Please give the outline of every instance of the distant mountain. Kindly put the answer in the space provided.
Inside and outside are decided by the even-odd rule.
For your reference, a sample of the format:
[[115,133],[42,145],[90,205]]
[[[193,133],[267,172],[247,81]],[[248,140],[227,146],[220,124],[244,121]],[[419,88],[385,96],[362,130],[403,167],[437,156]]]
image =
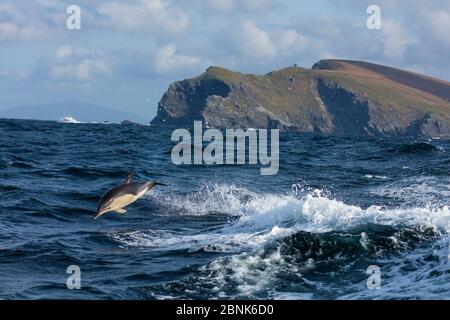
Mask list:
[[122,111],[116,109],[87,103],[75,102],[67,102],[65,103],[58,103],[38,105],[27,105],[15,107],[4,110],[0,110],[0,118],[30,119],[41,120],[55,120],[57,121],[66,116],[70,116],[81,122],[101,122],[105,121],[112,122],[120,122],[124,120],[141,123],[147,123],[148,120],[136,114],[130,112]]
[[192,126],[193,120],[201,120],[210,127],[225,128],[278,128],[282,130],[290,131],[377,136],[391,135],[426,136],[450,136],[450,82],[390,67],[360,61],[340,60],[321,60],[310,69],[306,69],[295,66],[271,72],[265,75],[244,74],[227,70],[219,67],[210,67],[201,76],[172,83],[159,102],[157,115],[152,121],[152,125],[179,126]]

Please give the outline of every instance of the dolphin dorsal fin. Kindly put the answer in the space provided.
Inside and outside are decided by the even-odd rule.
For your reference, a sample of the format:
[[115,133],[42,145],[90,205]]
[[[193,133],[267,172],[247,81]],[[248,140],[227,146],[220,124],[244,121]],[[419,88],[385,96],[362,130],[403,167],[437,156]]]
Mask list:
[[125,181],[124,180],[124,184],[128,184],[132,182],[132,177],[133,179],[134,172],[130,172],[127,177]]

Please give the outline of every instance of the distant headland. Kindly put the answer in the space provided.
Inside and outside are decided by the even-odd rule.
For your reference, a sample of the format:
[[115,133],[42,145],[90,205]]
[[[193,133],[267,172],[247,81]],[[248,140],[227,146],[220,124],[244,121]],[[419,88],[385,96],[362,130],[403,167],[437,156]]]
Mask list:
[[194,120],[202,120],[207,127],[224,128],[278,128],[283,131],[312,132],[327,134],[345,134],[371,136],[412,136],[432,137],[441,136],[450,137],[450,82],[403,70],[361,61],[339,60],[320,60],[310,69],[304,69],[295,65],[263,75],[244,74],[217,67],[209,67],[201,76],[172,83],[159,102],[156,117],[151,121],[152,125],[179,127],[192,126]]

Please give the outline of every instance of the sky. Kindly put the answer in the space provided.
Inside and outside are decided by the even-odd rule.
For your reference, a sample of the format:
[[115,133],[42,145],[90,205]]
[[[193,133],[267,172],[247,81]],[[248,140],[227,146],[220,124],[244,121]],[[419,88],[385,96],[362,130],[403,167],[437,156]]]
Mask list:
[[[0,109],[27,104],[32,105],[68,101],[83,101],[133,112],[150,119],[155,116],[158,102],[171,82],[199,75],[209,66],[214,65],[241,72],[263,74],[295,64],[309,68],[318,60],[330,58],[363,60],[392,66],[450,80],[450,0],[318,0],[308,1],[290,0],[31,0],[0,0]],[[66,23],[69,16],[67,9],[71,4],[81,8],[80,29],[68,29]],[[371,4],[380,7],[380,29],[368,29],[366,20],[372,15],[366,11]]]

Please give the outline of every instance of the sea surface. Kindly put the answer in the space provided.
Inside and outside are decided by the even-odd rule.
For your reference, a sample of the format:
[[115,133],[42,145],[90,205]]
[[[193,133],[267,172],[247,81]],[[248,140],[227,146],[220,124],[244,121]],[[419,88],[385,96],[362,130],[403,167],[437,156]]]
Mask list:
[[[450,299],[449,231],[450,225],[450,141],[436,139],[422,140],[387,138],[330,137],[311,134],[280,133],[280,170],[276,176],[261,176],[259,165],[174,165],[171,160],[171,130],[141,125],[99,124],[69,124],[40,121],[0,120],[0,299],[348,299]],[[170,186],[157,186],[128,208],[127,214],[107,213],[98,220],[93,219],[99,199],[108,189],[122,182],[130,170],[136,171],[135,181],[157,180]],[[72,265],[80,267],[81,289],[67,289],[67,268]],[[380,271],[374,279],[367,272],[368,266]]]

